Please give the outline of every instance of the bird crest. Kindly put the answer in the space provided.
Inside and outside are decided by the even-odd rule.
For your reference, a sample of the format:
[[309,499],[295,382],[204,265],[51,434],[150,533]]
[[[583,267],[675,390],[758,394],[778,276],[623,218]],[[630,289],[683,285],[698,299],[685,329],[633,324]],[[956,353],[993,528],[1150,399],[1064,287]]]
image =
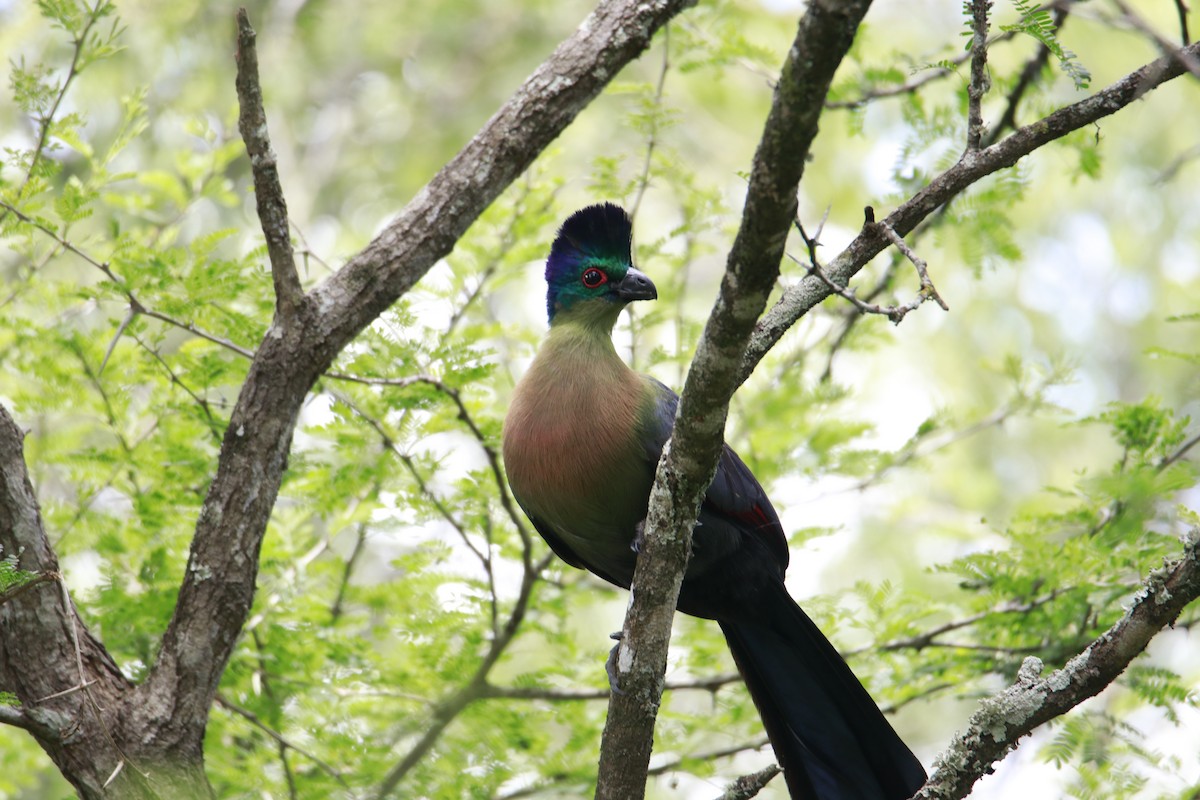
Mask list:
[[569,302],[576,298],[570,296],[584,265],[603,265],[609,268],[613,279],[619,279],[632,265],[632,222],[624,209],[612,203],[602,203],[583,208],[570,216],[561,226],[554,241],[546,263],[545,276],[548,285],[547,306],[548,315],[552,320],[560,300]]

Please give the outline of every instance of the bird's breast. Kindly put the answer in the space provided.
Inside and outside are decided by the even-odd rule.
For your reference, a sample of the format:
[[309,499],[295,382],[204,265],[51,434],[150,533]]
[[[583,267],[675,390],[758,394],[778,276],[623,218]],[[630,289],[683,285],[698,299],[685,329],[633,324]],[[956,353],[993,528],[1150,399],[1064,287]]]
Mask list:
[[503,449],[505,465],[513,493],[524,508],[566,538],[576,551],[619,547],[626,551],[636,523],[643,517],[652,477],[637,437],[636,422],[642,398],[640,378],[621,363],[573,365],[539,356],[517,387],[505,424]]

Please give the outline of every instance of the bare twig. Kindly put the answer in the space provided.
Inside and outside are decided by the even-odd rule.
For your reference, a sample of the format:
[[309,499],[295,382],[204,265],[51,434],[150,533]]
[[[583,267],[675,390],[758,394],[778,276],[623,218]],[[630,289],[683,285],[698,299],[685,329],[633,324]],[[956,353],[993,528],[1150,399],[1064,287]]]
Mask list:
[[662,48],[662,58],[653,100],[654,111],[650,119],[650,124],[641,173],[638,179],[636,192],[628,212],[631,220],[635,221],[643,199],[650,183],[650,176],[653,156],[657,143],[659,128],[658,115],[661,111],[665,82],[670,66],[669,60],[670,46],[670,25],[663,27]]
[[983,97],[991,86],[987,73],[987,57],[988,13],[992,5],[991,0],[970,0],[969,5],[972,18],[972,28],[970,80],[967,91],[968,97],[968,114],[967,151],[979,151],[984,129],[981,106]]
[[1185,46],[1191,42],[1188,24],[1188,20],[1189,8],[1185,0],[1175,0],[1175,5],[1179,21],[1181,42],[1181,45]]
[[998,607],[936,626],[920,634],[879,644],[874,644],[850,650],[844,655],[851,656],[871,651],[896,651],[906,649],[920,650],[934,645],[938,637],[952,631],[959,630],[995,616],[1013,614],[1027,614],[1063,595],[1069,589],[1056,589],[1047,595],[1025,603],[1009,602]]
[[[1131,26],[1151,39],[1165,56],[1175,58],[1195,77],[1200,78],[1200,59],[1189,55],[1181,49],[1177,47],[1159,32],[1147,21],[1123,0],[1113,0],[1125,19]],[[1186,15],[1181,15],[1181,19],[1186,23]],[[1185,38],[1184,45],[1189,44]]]
[[280,182],[276,155],[271,148],[258,71],[258,62],[255,42],[256,34],[249,22],[245,7],[237,10],[238,35],[236,84],[240,110],[239,127],[250,159],[254,182],[258,216],[265,236],[275,289],[277,314],[285,321],[295,313],[303,300],[303,290],[300,284],[291,243],[286,203]]
[[[837,285],[821,266],[816,255],[820,230],[812,238],[807,234],[798,216],[794,224],[809,250],[809,263],[804,265],[810,274],[816,275],[834,293],[848,301],[862,314],[876,314],[886,316],[895,324],[899,324],[908,313],[914,310],[927,300],[933,299],[942,309],[949,311],[948,307],[938,293],[929,277],[927,265],[886,223],[867,223],[878,225],[884,234],[915,267],[920,281],[920,290],[914,299],[902,305],[884,306],[864,301],[858,298],[851,288]],[[874,219],[872,210],[868,207],[868,220]],[[790,259],[800,264],[799,260],[789,254]],[[820,225],[823,229],[824,219]]]
[[717,800],[749,800],[754,797],[776,776],[783,770],[776,764],[772,764],[754,773],[742,776],[731,782]]
[[116,346],[124,332],[132,322],[136,316],[136,311],[131,307],[129,311],[123,319],[108,346],[98,370],[98,374],[102,374]]

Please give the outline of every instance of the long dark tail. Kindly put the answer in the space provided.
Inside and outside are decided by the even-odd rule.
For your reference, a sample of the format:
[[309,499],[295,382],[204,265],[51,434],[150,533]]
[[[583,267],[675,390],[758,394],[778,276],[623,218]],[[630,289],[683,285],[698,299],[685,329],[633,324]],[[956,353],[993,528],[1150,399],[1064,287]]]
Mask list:
[[836,650],[780,584],[775,584],[756,598],[756,619],[719,622],[763,721],[793,800],[907,800],[925,783],[926,775],[919,761],[904,744]]

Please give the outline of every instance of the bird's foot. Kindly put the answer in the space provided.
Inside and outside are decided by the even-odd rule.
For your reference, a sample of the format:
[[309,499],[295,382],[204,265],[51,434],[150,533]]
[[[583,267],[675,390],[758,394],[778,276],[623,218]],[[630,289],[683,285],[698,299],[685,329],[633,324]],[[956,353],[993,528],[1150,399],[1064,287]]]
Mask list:
[[623,635],[623,631],[618,631],[610,634],[610,638],[618,642],[610,651],[608,658],[606,660],[605,668],[609,681],[611,694],[618,695],[624,694],[619,687],[619,673],[617,663]]

